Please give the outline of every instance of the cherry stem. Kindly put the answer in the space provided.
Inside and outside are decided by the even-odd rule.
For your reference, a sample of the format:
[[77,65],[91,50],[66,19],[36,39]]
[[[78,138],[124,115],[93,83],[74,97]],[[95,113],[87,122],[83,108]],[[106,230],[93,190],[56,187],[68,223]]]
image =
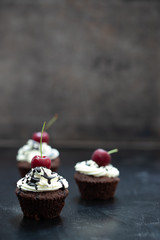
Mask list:
[[115,149],[108,151],[108,154],[110,154],[118,152],[118,149]]
[[40,150],[41,156],[42,158],[42,138],[45,127],[46,122],[44,122],[43,125],[41,132],[40,146]]
[[53,123],[57,120],[58,116],[57,112],[50,121],[49,119],[49,121],[46,125],[45,131],[46,130],[51,127]]

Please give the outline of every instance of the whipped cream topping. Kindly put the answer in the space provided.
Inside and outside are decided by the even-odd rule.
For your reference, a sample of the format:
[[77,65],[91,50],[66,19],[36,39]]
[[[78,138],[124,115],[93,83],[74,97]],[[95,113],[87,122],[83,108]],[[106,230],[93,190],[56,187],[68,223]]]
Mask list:
[[[40,152],[40,143],[35,141],[31,139],[29,139],[25,145],[18,150],[17,159],[17,161],[26,161],[30,163],[32,159],[35,155],[41,155]],[[44,156],[47,156],[52,160],[58,157],[59,156],[59,152],[58,150],[53,148],[46,143],[42,143],[42,152]]]
[[117,177],[119,176],[119,170],[111,165],[112,164],[109,164],[105,166],[99,166],[97,163],[92,160],[88,160],[86,161],[78,162],[75,166],[75,170],[78,172],[82,173],[86,175],[91,175],[97,177],[99,177],[106,176],[110,178]]
[[25,177],[20,179],[17,183],[17,187],[21,190],[35,192],[54,191],[60,189],[65,189],[69,187],[67,180],[65,179],[61,176],[56,173],[51,171],[51,170],[44,167],[35,167],[37,168],[32,168],[29,173],[26,174]]

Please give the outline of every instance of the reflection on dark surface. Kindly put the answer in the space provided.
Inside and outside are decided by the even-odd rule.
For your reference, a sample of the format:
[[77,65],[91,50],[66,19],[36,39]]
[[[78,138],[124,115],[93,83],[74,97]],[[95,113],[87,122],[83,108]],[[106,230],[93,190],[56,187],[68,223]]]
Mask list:
[[117,199],[111,199],[106,201],[104,200],[91,200],[87,201],[80,198],[74,198],[75,203],[77,206],[77,218],[76,220],[81,227],[81,225],[85,226],[83,229],[83,233],[81,233],[81,237],[88,239],[89,239],[93,236],[97,236],[100,238],[99,239],[112,236],[114,233],[118,228],[121,222],[117,221],[116,212],[118,204],[117,203]]
[[107,206],[105,207],[109,206],[113,206],[115,202],[119,200],[117,198],[113,198],[106,200],[85,200],[80,197],[76,197],[75,196],[74,201],[81,205],[88,206]]
[[38,221],[37,221],[34,219],[28,218],[23,216],[23,214],[21,213],[12,218],[11,219],[10,221],[12,226],[15,228],[17,228],[21,231],[36,231],[40,229],[47,229],[52,228],[58,226],[63,226],[63,220],[60,216],[54,219],[42,219]]
[[20,221],[19,228],[19,229],[23,231],[23,230],[28,231],[36,231],[40,229],[46,229],[53,228],[55,226],[63,225],[63,221],[61,217],[58,217],[54,219],[44,219],[37,221],[36,220],[25,217],[22,217],[24,218]]

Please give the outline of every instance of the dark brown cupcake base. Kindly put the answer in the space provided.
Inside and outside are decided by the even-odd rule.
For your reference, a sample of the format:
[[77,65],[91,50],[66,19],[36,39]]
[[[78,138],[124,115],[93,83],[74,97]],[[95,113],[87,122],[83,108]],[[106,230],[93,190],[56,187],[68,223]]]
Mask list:
[[19,200],[21,208],[23,212],[24,216],[35,219],[35,220],[44,219],[52,219],[59,216],[63,207],[64,207],[65,201],[66,196],[67,198],[68,193],[68,189],[63,189],[65,190],[60,189],[55,191],[37,192],[33,192],[23,191],[17,188],[16,189],[16,194]]
[[[26,161],[18,161],[17,164],[21,177],[23,177],[29,172],[31,168],[31,164]],[[60,164],[60,158],[58,157],[55,159],[51,160],[51,170],[52,172],[56,172]]]
[[110,178],[105,176],[103,177],[96,177],[87,175],[77,172],[76,172],[74,176],[76,182],[79,188],[82,198],[87,200],[98,199],[106,200],[114,197],[115,192],[117,185],[120,180],[118,177],[114,178]]

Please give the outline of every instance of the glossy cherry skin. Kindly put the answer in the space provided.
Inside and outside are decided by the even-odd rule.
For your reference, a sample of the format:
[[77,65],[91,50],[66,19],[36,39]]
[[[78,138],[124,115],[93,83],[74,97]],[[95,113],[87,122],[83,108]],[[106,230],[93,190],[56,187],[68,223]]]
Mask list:
[[37,155],[33,157],[31,163],[31,168],[39,167],[42,166],[40,167],[45,167],[49,169],[51,168],[51,159],[50,158],[46,156],[42,156],[42,157],[38,155]]
[[[41,136],[41,132],[35,132],[32,137],[33,140],[39,142],[40,143]],[[46,142],[48,145],[49,141],[49,136],[47,132],[43,132],[42,138],[42,142]]]
[[98,149],[94,151],[92,155],[91,159],[96,162],[99,166],[105,166],[109,164],[111,160],[111,158],[110,154],[106,151],[102,149]]

